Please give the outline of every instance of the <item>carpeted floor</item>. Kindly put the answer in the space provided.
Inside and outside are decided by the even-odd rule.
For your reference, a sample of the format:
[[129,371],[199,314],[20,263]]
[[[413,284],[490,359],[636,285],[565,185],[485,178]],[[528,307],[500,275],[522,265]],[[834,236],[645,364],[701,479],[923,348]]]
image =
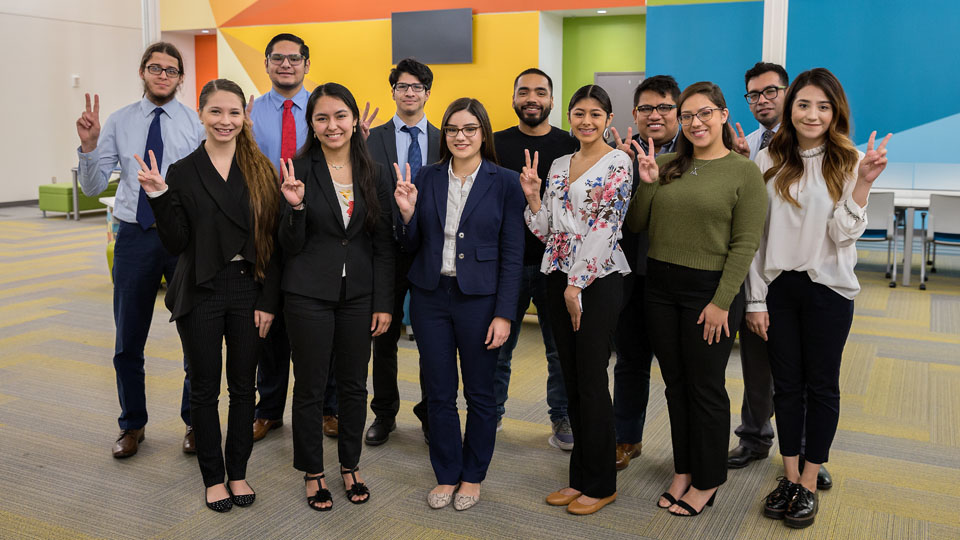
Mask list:
[[[151,418],[138,456],[122,461],[110,456],[119,411],[112,360],[114,335],[111,285],[106,266],[104,217],[94,212],[75,222],[58,217],[42,218],[35,208],[0,208],[0,538],[658,538],[756,539],[761,538],[960,539],[960,302],[960,256],[943,249],[928,289],[888,288],[883,273],[884,251],[862,251],[858,272],[863,286],[841,372],[842,403],[840,426],[829,463],[836,487],[821,494],[821,512],[814,527],[798,532],[761,516],[761,499],[775,484],[782,467],[777,456],[733,472],[719,492],[716,505],[695,519],[675,518],[655,507],[656,496],[667,487],[671,474],[671,449],[662,380],[654,364],[642,455],[618,476],[619,500],[594,516],[575,517],[543,503],[544,495],[565,485],[567,454],[548,445],[543,349],[534,323],[525,325],[514,359],[507,413],[479,505],[468,512],[429,509],[424,495],[435,484],[425,445],[411,408],[418,398],[416,345],[402,339],[400,361],[401,410],[398,429],[384,446],[363,448],[362,471],[373,493],[369,504],[349,505],[338,477],[329,482],[336,508],[323,514],[307,509],[300,473],[293,469],[288,405],[284,426],[254,446],[247,477],[258,494],[256,505],[220,515],[204,508],[197,460],[180,452],[183,427],[178,412],[183,373],[179,339],[159,296],[146,353],[147,397]],[[734,427],[738,422],[742,383],[736,348],[727,371]],[[336,440],[326,439],[327,471],[336,471]]]

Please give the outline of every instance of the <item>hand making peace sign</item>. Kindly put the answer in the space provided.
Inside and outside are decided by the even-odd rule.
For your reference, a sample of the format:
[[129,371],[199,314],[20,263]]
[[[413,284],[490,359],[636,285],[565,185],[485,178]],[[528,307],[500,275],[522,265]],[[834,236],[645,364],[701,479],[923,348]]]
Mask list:
[[750,156],[750,149],[743,130],[739,122],[736,122],[736,131],[734,134],[733,150],[742,155],[749,158]]
[[877,132],[873,131],[868,140],[866,154],[860,162],[858,170],[858,181],[864,182],[871,185],[885,168],[887,164],[887,151],[886,146],[893,134],[889,132],[874,150],[875,139]]
[[532,160],[528,149],[525,149],[525,165],[522,169],[520,176],[520,180],[522,189],[532,212],[535,214],[539,211],[541,205],[540,188],[542,182],[538,175],[539,156],[538,152],[535,152]]
[[139,155],[134,154],[135,159],[142,168],[138,171],[138,180],[145,192],[151,193],[167,189],[164,179],[160,173],[153,150],[149,151],[150,166],[148,166]]
[[632,132],[632,127],[628,127],[628,130],[625,139],[621,140],[618,132],[615,127],[611,127],[611,131],[614,137],[616,144],[616,148],[626,153],[629,157],[631,161],[636,157],[634,150],[631,148]]
[[369,109],[370,111],[370,102],[368,101],[362,114],[359,125],[360,131],[365,141],[369,137],[370,131],[370,127],[379,112],[379,107],[375,108],[372,114],[368,117]]
[[404,222],[408,224],[412,217],[415,209],[417,198],[417,188],[412,182],[410,165],[406,163],[406,178],[402,172],[398,164],[393,163],[397,178],[397,183],[395,191],[395,199]]
[[640,145],[638,141],[631,141],[637,152],[637,169],[639,177],[644,183],[650,184],[656,182],[659,177],[659,168],[655,159],[655,150],[653,140],[651,136],[648,140],[648,147],[649,151],[645,153]]
[[101,127],[99,119],[99,95],[94,93],[93,104],[91,107],[91,97],[89,93],[85,93],[85,109],[76,122],[78,134],[81,140],[81,152],[87,153],[93,150],[97,147]]
[[252,129],[253,126],[252,115],[254,103],[254,96],[255,95],[251,94],[245,110],[245,123]]
[[281,185],[281,191],[288,203],[293,207],[297,207],[303,202],[304,194],[304,184],[295,178],[295,172],[292,159],[287,159],[285,163],[282,163],[283,182]]

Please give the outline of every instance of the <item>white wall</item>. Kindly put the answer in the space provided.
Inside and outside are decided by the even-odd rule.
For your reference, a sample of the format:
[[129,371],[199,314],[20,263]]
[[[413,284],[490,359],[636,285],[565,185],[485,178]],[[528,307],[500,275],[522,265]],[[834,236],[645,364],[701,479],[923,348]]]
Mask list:
[[539,47],[539,68],[550,76],[553,83],[554,106],[549,118],[551,124],[555,126],[561,126],[565,110],[565,105],[562,101],[562,85],[563,75],[562,71],[563,27],[563,19],[561,15],[552,13],[540,12]]

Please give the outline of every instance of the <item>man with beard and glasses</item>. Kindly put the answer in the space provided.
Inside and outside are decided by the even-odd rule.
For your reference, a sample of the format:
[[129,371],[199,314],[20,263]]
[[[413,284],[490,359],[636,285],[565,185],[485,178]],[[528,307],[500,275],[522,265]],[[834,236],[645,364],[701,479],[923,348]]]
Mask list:
[[[303,84],[305,76],[310,70],[309,49],[300,37],[285,32],[273,37],[266,46],[264,66],[272,84],[271,90],[259,99],[249,99],[248,114],[253,124],[254,137],[260,149],[278,169],[278,174],[282,174],[282,162],[293,158],[298,150],[306,141],[307,132],[306,105],[309,95]],[[260,398],[256,407],[253,428],[254,442],[263,439],[269,431],[281,427],[289,382],[291,351],[282,308],[278,311],[268,334],[258,352],[257,388]],[[323,407],[323,433],[335,438],[339,433],[335,379],[331,374],[327,382]]]
[[[545,349],[547,364],[547,385],[546,396],[553,432],[548,442],[553,446],[565,450],[572,450],[574,439],[567,412],[567,397],[557,351],[549,321],[546,297],[546,276],[539,271],[546,246],[526,228],[523,270],[516,318],[512,324],[510,336],[500,349],[495,376],[495,395],[498,417],[497,430],[501,430],[511,371],[512,354],[517,344],[525,313],[532,300],[537,309],[537,316]],[[540,69],[530,68],[519,74],[514,83],[513,106],[519,120],[519,125],[494,133],[494,144],[501,166],[521,173],[525,164],[525,151],[529,151],[530,158],[539,155],[538,170],[539,177],[546,179],[551,165],[556,158],[576,152],[578,141],[565,131],[550,125],[548,119],[553,106],[553,90],[552,79]],[[543,182],[540,188],[542,195],[547,183]]]
[[[143,82],[143,95],[141,99],[112,113],[101,128],[99,117],[99,95],[86,94],[86,108],[76,123],[80,140],[78,182],[85,195],[94,197],[106,189],[112,171],[119,164],[120,178],[113,215],[119,226],[114,249],[113,279],[114,285],[113,307],[116,330],[114,364],[121,411],[118,421],[121,431],[111,450],[115,458],[125,458],[137,453],[148,419],[145,393],[144,350],[162,277],[171,282],[177,261],[161,244],[151,208],[137,178],[140,168],[134,154],[148,158],[151,151],[164,176],[169,165],[190,154],[200,145],[205,135],[196,112],[174,98],[183,81],[183,62],[180,52],[170,43],[158,42],[147,47],[141,59],[139,74]],[[188,453],[196,453],[189,408],[189,376],[184,377],[180,414],[187,427],[181,449]]]
[[[643,432],[649,395],[650,374],[653,352],[647,333],[648,326],[644,313],[646,263],[649,241],[646,232],[637,233],[623,227],[620,245],[631,266],[631,273],[624,277],[624,302],[615,333],[617,359],[614,369],[614,411],[617,442],[616,451],[616,469],[623,470],[641,453]],[[635,90],[633,115],[638,134],[631,137],[632,127],[628,130],[626,139],[621,141],[616,129],[612,128],[616,147],[636,160],[635,144],[639,144],[643,152],[649,153],[649,139],[653,140],[655,156],[673,151],[680,129],[676,107],[681,92],[674,78],[668,75],[656,75],[643,80]],[[634,165],[632,193],[636,191],[640,180]]]

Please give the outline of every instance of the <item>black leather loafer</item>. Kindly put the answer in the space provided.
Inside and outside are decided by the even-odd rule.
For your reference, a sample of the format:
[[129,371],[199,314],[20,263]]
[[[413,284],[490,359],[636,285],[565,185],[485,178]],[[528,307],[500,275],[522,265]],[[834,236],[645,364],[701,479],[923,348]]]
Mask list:
[[380,418],[376,418],[365,434],[365,442],[367,445],[374,446],[380,445],[386,442],[389,438],[389,434],[396,429],[396,425],[395,420],[387,420]]
[[738,469],[746,467],[751,461],[765,459],[768,455],[770,451],[764,451],[760,452],[752,450],[741,445],[739,445],[728,452],[727,465],[729,469]]
[[831,476],[829,472],[824,465],[821,465],[818,473],[817,480],[817,490],[830,490],[833,486],[833,481]]

